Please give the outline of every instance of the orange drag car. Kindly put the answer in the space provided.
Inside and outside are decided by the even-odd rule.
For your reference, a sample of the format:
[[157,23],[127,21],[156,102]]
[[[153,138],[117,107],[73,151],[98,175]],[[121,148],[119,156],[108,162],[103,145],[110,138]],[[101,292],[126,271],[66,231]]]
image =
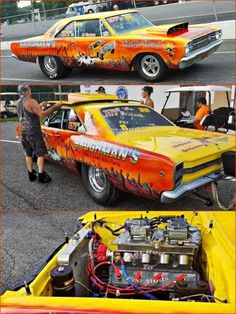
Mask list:
[[[76,172],[81,173],[83,183],[90,196],[98,203],[104,205],[110,205],[118,200],[120,195],[123,191],[166,203],[172,202],[188,193],[192,192],[199,187],[222,178],[222,160],[229,164],[231,156],[230,151],[234,151],[235,142],[233,136],[203,131],[182,129],[173,125],[170,121],[150,108],[142,105],[136,101],[120,100],[114,95],[72,94],[73,98],[69,95],[70,101],[65,101],[63,107],[45,120],[42,126],[45,141],[48,151],[49,157],[60,164],[69,168]],[[232,160],[232,170],[234,165]],[[228,158],[224,155],[229,154]]]
[[[51,79],[59,79],[70,73],[73,67],[84,66],[88,68],[93,67],[123,71],[129,71],[136,70],[143,79],[150,82],[161,81],[166,74],[168,69],[183,69],[192,65],[200,61],[216,51],[223,41],[221,38],[221,30],[213,28],[208,28],[196,26],[189,27],[188,23],[172,24],[155,26],[143,16],[135,10],[124,10],[126,11],[95,13],[90,15],[67,18],[58,22],[47,31],[44,35],[12,43],[11,45],[12,55],[22,61],[33,62],[38,62],[41,69],[44,74]],[[89,52],[96,47],[96,53]]]

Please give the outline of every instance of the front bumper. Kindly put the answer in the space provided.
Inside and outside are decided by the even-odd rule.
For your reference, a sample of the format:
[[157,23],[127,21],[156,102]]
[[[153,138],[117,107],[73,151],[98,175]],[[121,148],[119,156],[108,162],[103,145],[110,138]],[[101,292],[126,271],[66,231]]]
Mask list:
[[12,53],[11,56],[16,59],[19,60],[20,60],[18,56]]
[[177,188],[171,191],[166,191],[161,194],[161,202],[164,203],[171,203],[180,198],[191,191],[192,191],[197,188],[214,181],[217,181],[223,178],[224,176],[223,172],[219,172],[211,174],[209,176],[205,176],[201,178],[192,181],[188,183],[179,185]]
[[221,39],[203,48],[197,50],[191,53],[187,56],[183,57],[180,61],[180,63],[179,68],[182,69],[189,67],[205,58],[210,55],[214,53],[219,47],[223,42],[223,40]]

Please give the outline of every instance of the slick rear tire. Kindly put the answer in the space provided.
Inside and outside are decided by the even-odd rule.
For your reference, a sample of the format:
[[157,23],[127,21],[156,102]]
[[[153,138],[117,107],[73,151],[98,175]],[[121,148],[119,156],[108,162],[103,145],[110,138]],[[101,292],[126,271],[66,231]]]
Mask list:
[[82,181],[87,191],[95,202],[101,205],[106,206],[112,205],[116,203],[118,200],[120,195],[120,191],[112,184],[106,175],[101,169],[90,166],[83,164],[81,169],[81,173]]
[[155,54],[147,53],[148,54],[143,54],[139,56],[136,62],[136,68],[139,75],[145,80],[149,82],[155,82],[162,81],[165,77],[167,75],[168,69],[161,57]]
[[45,56],[39,58],[39,64],[40,68],[45,75],[49,78],[53,80],[62,78],[68,75],[72,70],[72,68],[69,68],[64,65],[60,58],[53,56]]

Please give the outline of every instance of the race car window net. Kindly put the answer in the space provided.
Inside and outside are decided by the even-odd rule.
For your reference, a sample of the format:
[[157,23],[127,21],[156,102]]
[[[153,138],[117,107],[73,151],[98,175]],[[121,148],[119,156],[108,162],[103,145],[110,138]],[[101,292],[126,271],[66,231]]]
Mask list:
[[143,16],[140,14],[136,12],[132,13],[123,14],[106,18],[106,20],[116,33],[120,35],[123,34],[131,32],[136,30],[155,26]]
[[106,121],[114,133],[114,134],[118,134],[123,131],[126,131],[135,129],[139,129],[147,127],[160,126],[172,126],[172,123],[167,120],[162,116],[150,108],[142,106],[121,106],[117,107],[110,107],[101,109],[101,112]]

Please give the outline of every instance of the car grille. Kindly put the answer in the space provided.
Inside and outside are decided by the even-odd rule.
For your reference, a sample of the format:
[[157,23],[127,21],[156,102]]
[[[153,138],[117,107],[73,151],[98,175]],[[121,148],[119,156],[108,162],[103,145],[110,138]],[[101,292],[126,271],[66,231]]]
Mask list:
[[201,48],[205,47],[212,43],[216,41],[216,32],[213,32],[207,35],[205,35],[199,38],[195,39],[191,42],[192,49],[191,49],[192,51],[197,50]]

